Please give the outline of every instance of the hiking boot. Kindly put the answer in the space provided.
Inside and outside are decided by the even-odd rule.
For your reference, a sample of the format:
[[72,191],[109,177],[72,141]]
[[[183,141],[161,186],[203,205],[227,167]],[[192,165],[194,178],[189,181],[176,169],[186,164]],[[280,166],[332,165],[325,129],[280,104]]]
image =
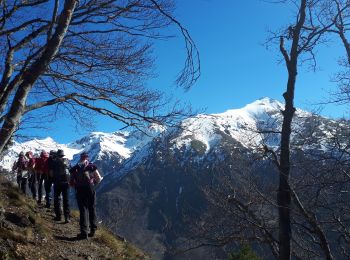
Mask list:
[[61,221],[62,220],[60,216],[57,216],[52,220],[57,221]]
[[37,200],[37,204],[40,205],[41,205],[42,201],[41,203],[41,200]]
[[90,231],[91,232],[87,235],[90,237],[94,237],[95,233],[95,230],[94,230]]
[[45,207],[46,208],[50,208],[50,204],[46,204]]
[[70,223],[70,219],[69,218],[65,218],[64,224],[65,222],[65,224]]
[[77,236],[78,241],[79,240],[83,240],[88,239],[88,235],[83,233],[79,233]]

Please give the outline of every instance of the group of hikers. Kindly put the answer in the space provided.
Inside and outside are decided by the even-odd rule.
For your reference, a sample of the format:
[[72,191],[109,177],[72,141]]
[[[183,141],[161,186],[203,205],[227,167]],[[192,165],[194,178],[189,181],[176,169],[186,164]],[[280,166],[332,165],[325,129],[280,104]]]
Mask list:
[[96,196],[94,186],[100,182],[102,178],[96,166],[90,162],[88,154],[84,152],[80,155],[80,159],[78,163],[72,167],[69,160],[66,158],[63,150],[59,149],[57,151],[51,150],[49,153],[44,150],[41,151],[40,156],[34,156],[31,151],[20,153],[18,158],[13,165],[13,170],[17,175],[17,183],[22,192],[26,195],[28,185],[33,198],[38,204],[42,204],[43,192],[43,185],[45,190],[45,208],[51,208],[51,191],[53,185],[55,221],[62,221],[61,196],[63,200],[63,209],[64,223],[70,223],[69,187],[74,187],[76,193],[76,197],[80,215],[80,232],[77,236],[77,239],[86,239],[94,236],[97,228],[96,221]]

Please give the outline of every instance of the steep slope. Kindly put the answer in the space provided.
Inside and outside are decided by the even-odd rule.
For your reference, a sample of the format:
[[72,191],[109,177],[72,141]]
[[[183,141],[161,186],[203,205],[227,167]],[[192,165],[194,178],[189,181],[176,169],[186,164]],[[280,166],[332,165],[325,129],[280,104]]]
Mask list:
[[22,195],[14,185],[0,176],[0,259],[96,259],[148,259],[148,256],[119,237],[113,236],[110,232],[103,228],[98,229],[95,237],[84,241],[76,240],[75,237],[79,230],[79,221],[77,217],[73,215],[71,223],[66,224],[52,221],[54,215],[52,211],[42,207],[36,206],[32,200]]
[[[234,141],[238,145],[247,148],[251,151],[261,149],[263,143],[272,149],[276,149],[279,143],[279,137],[278,133],[282,118],[281,113],[283,106],[279,101],[268,98],[262,98],[240,109],[229,110],[220,114],[201,114],[183,121],[179,127],[168,129],[146,143],[138,149],[128,159],[124,161],[122,167],[115,171],[108,177],[103,185],[107,185],[110,179],[119,179],[126,175],[129,171],[136,168],[140,165],[145,165],[145,161],[155,156],[156,151],[154,147],[155,142],[166,144],[166,149],[176,152],[180,151],[184,160],[188,159],[186,155],[191,155],[192,151],[196,153],[195,159],[200,161],[204,158],[211,158],[207,155],[223,142],[230,140]],[[312,118],[312,114],[302,110],[297,109],[293,127],[297,133],[299,128],[305,128],[305,118]],[[324,123],[319,116],[315,119],[324,125],[325,131],[327,133],[327,123],[333,120],[326,120]],[[312,128],[312,122],[307,124]]]
[[[100,203],[99,213],[103,220],[115,231],[129,239],[149,253],[156,259],[193,259],[197,257],[204,259],[225,258],[228,253],[221,249],[201,248],[179,256],[173,254],[198,234],[194,233],[193,226],[200,224],[195,221],[215,209],[204,187],[212,186],[242,189],[248,176],[254,176],[258,183],[267,183],[272,186],[277,182],[276,167],[269,161],[261,158],[264,145],[278,154],[278,149],[282,104],[268,98],[263,98],[241,109],[230,110],[221,114],[201,115],[185,120],[180,128],[170,129],[136,152],[124,162],[120,169],[106,176],[98,191]],[[292,148],[296,151],[293,156],[305,157],[307,154],[332,153],[332,134],[343,125],[348,130],[349,124],[316,116],[298,109],[293,124]],[[300,174],[296,168],[293,174]]]

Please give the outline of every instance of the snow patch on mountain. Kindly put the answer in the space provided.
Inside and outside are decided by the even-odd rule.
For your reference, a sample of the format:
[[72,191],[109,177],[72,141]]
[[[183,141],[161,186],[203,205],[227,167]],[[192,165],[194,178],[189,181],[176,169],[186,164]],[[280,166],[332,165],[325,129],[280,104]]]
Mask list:
[[[126,139],[127,137],[127,133],[120,132],[110,133],[97,132],[93,132],[88,135],[82,138],[73,143],[70,144],[70,146],[80,149],[82,151],[87,152],[90,156],[90,160],[97,160],[101,159],[105,155],[109,155],[113,153],[117,153],[122,159],[129,157],[132,151],[131,149],[125,146]],[[75,156],[74,161],[77,161],[79,158],[79,156]]]
[[[278,127],[280,126],[281,115],[280,111],[284,109],[284,105],[278,101],[268,98],[263,98],[241,108],[229,110],[223,113],[217,114],[211,114],[207,115],[201,114],[193,118],[189,118],[182,123],[182,134],[172,140],[174,147],[179,148],[183,147],[190,148],[193,140],[197,140],[205,144],[207,152],[219,143],[222,138],[222,132],[230,136],[240,142],[246,147],[255,147],[262,143],[264,137],[261,132],[263,130],[271,130],[278,131]],[[275,140],[269,140],[273,142],[269,145],[277,145]]]
[[[279,132],[281,131],[282,119],[282,112],[284,109],[284,104],[276,100],[265,97],[249,104],[242,108],[229,110],[223,113],[213,114],[200,114],[195,117],[184,120],[181,127],[181,134],[173,139],[172,143],[175,148],[185,147],[187,150],[193,144],[193,140],[197,140],[205,145],[207,153],[221,141],[224,135],[227,135],[241,143],[244,147],[251,148],[261,147],[262,142],[272,148],[279,146],[280,140]],[[310,117],[312,114],[297,108],[294,119],[295,122],[303,118]],[[298,124],[294,124],[294,130],[297,130]]]
[[[180,128],[175,128],[167,129],[163,126],[153,125],[142,131],[119,131],[111,133],[93,132],[86,136],[72,143],[66,144],[58,144],[52,138],[48,138],[41,140],[34,140],[20,144],[16,143],[8,152],[0,163],[3,168],[10,169],[19,152],[31,150],[38,154],[42,149],[51,150],[63,149],[68,158],[74,163],[79,159],[79,154],[86,151],[90,156],[90,161],[105,161],[111,172],[115,172],[114,168],[119,170],[117,174],[120,177],[130,170],[138,165],[143,164],[152,153],[152,141],[157,136],[165,142],[171,141],[169,149],[191,149],[195,147],[200,151],[200,156],[204,157],[210,150],[215,148],[225,138],[231,138],[239,142],[245,147],[250,148],[259,147],[262,143],[266,144],[273,149],[275,146],[277,150],[280,140],[280,135],[277,134],[280,130],[282,119],[282,112],[285,106],[281,102],[268,98],[263,98],[249,104],[242,108],[238,109],[232,109],[222,113],[214,114],[201,114],[183,121]],[[297,117],[306,117],[312,114],[298,109],[294,121],[298,121]],[[122,169],[118,167],[121,163],[123,163]],[[299,127],[297,123],[295,127]]]
[[[152,125],[150,127],[142,132],[138,131],[129,132],[125,131],[119,131],[111,133],[97,132],[93,132],[86,136],[74,142],[67,144],[60,144],[56,142],[50,137],[43,139],[36,139],[21,143],[15,142],[13,146],[8,150],[0,162],[0,167],[6,170],[11,170],[13,164],[18,157],[19,153],[22,152],[32,151],[38,157],[42,150],[48,151],[62,149],[68,159],[72,160],[72,164],[76,163],[79,159],[79,155],[83,152],[88,152],[91,161],[95,161],[116,158],[119,163],[128,158],[137,150],[143,147],[155,137],[165,130],[164,126]],[[114,168],[112,164],[110,168]]]
[[68,159],[72,159],[75,154],[79,153],[82,149],[68,146],[70,145],[56,143],[50,136],[44,139],[35,139],[25,142],[21,143],[15,142],[13,146],[8,150],[0,162],[0,165],[3,169],[11,171],[13,164],[18,157],[19,153],[22,152],[32,151],[34,155],[39,156],[42,150],[48,151],[62,149]]

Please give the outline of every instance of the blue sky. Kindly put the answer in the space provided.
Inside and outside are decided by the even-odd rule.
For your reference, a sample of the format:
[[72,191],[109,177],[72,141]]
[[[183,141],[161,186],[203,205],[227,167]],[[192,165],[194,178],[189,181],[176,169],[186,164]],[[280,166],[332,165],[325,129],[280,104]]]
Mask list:
[[[218,113],[235,108],[239,108],[260,98],[267,96],[282,101],[282,94],[286,86],[287,74],[284,64],[278,62],[281,57],[276,45],[268,49],[262,45],[268,36],[268,29],[274,30],[279,28],[291,20],[291,9],[284,5],[271,4],[261,0],[247,0],[243,1],[227,0],[177,0],[176,18],[188,29],[200,52],[202,75],[198,82],[187,92],[180,91],[173,87],[174,79],[184,63],[185,56],[184,43],[176,27],[170,30],[179,37],[165,41],[157,42],[154,52],[157,56],[156,67],[157,78],[150,80],[148,84],[162,89],[168,93],[173,93],[185,102],[190,102],[195,109],[206,109],[206,113]],[[295,106],[309,110],[318,108],[314,104],[323,101],[329,97],[328,93],[335,90],[335,86],[330,82],[330,78],[337,69],[337,60],[343,50],[339,43],[332,43],[332,48],[325,46],[319,50],[318,59],[318,69],[315,73],[306,67],[300,68],[296,87]],[[36,130],[36,135],[43,137],[50,136],[60,143],[73,141],[91,130],[76,133],[73,122],[60,120],[47,131]],[[121,126],[117,122],[107,119],[98,117],[95,130],[110,132],[118,130]],[[339,117],[347,115],[344,107],[330,105],[323,108],[321,113],[326,116]]]

